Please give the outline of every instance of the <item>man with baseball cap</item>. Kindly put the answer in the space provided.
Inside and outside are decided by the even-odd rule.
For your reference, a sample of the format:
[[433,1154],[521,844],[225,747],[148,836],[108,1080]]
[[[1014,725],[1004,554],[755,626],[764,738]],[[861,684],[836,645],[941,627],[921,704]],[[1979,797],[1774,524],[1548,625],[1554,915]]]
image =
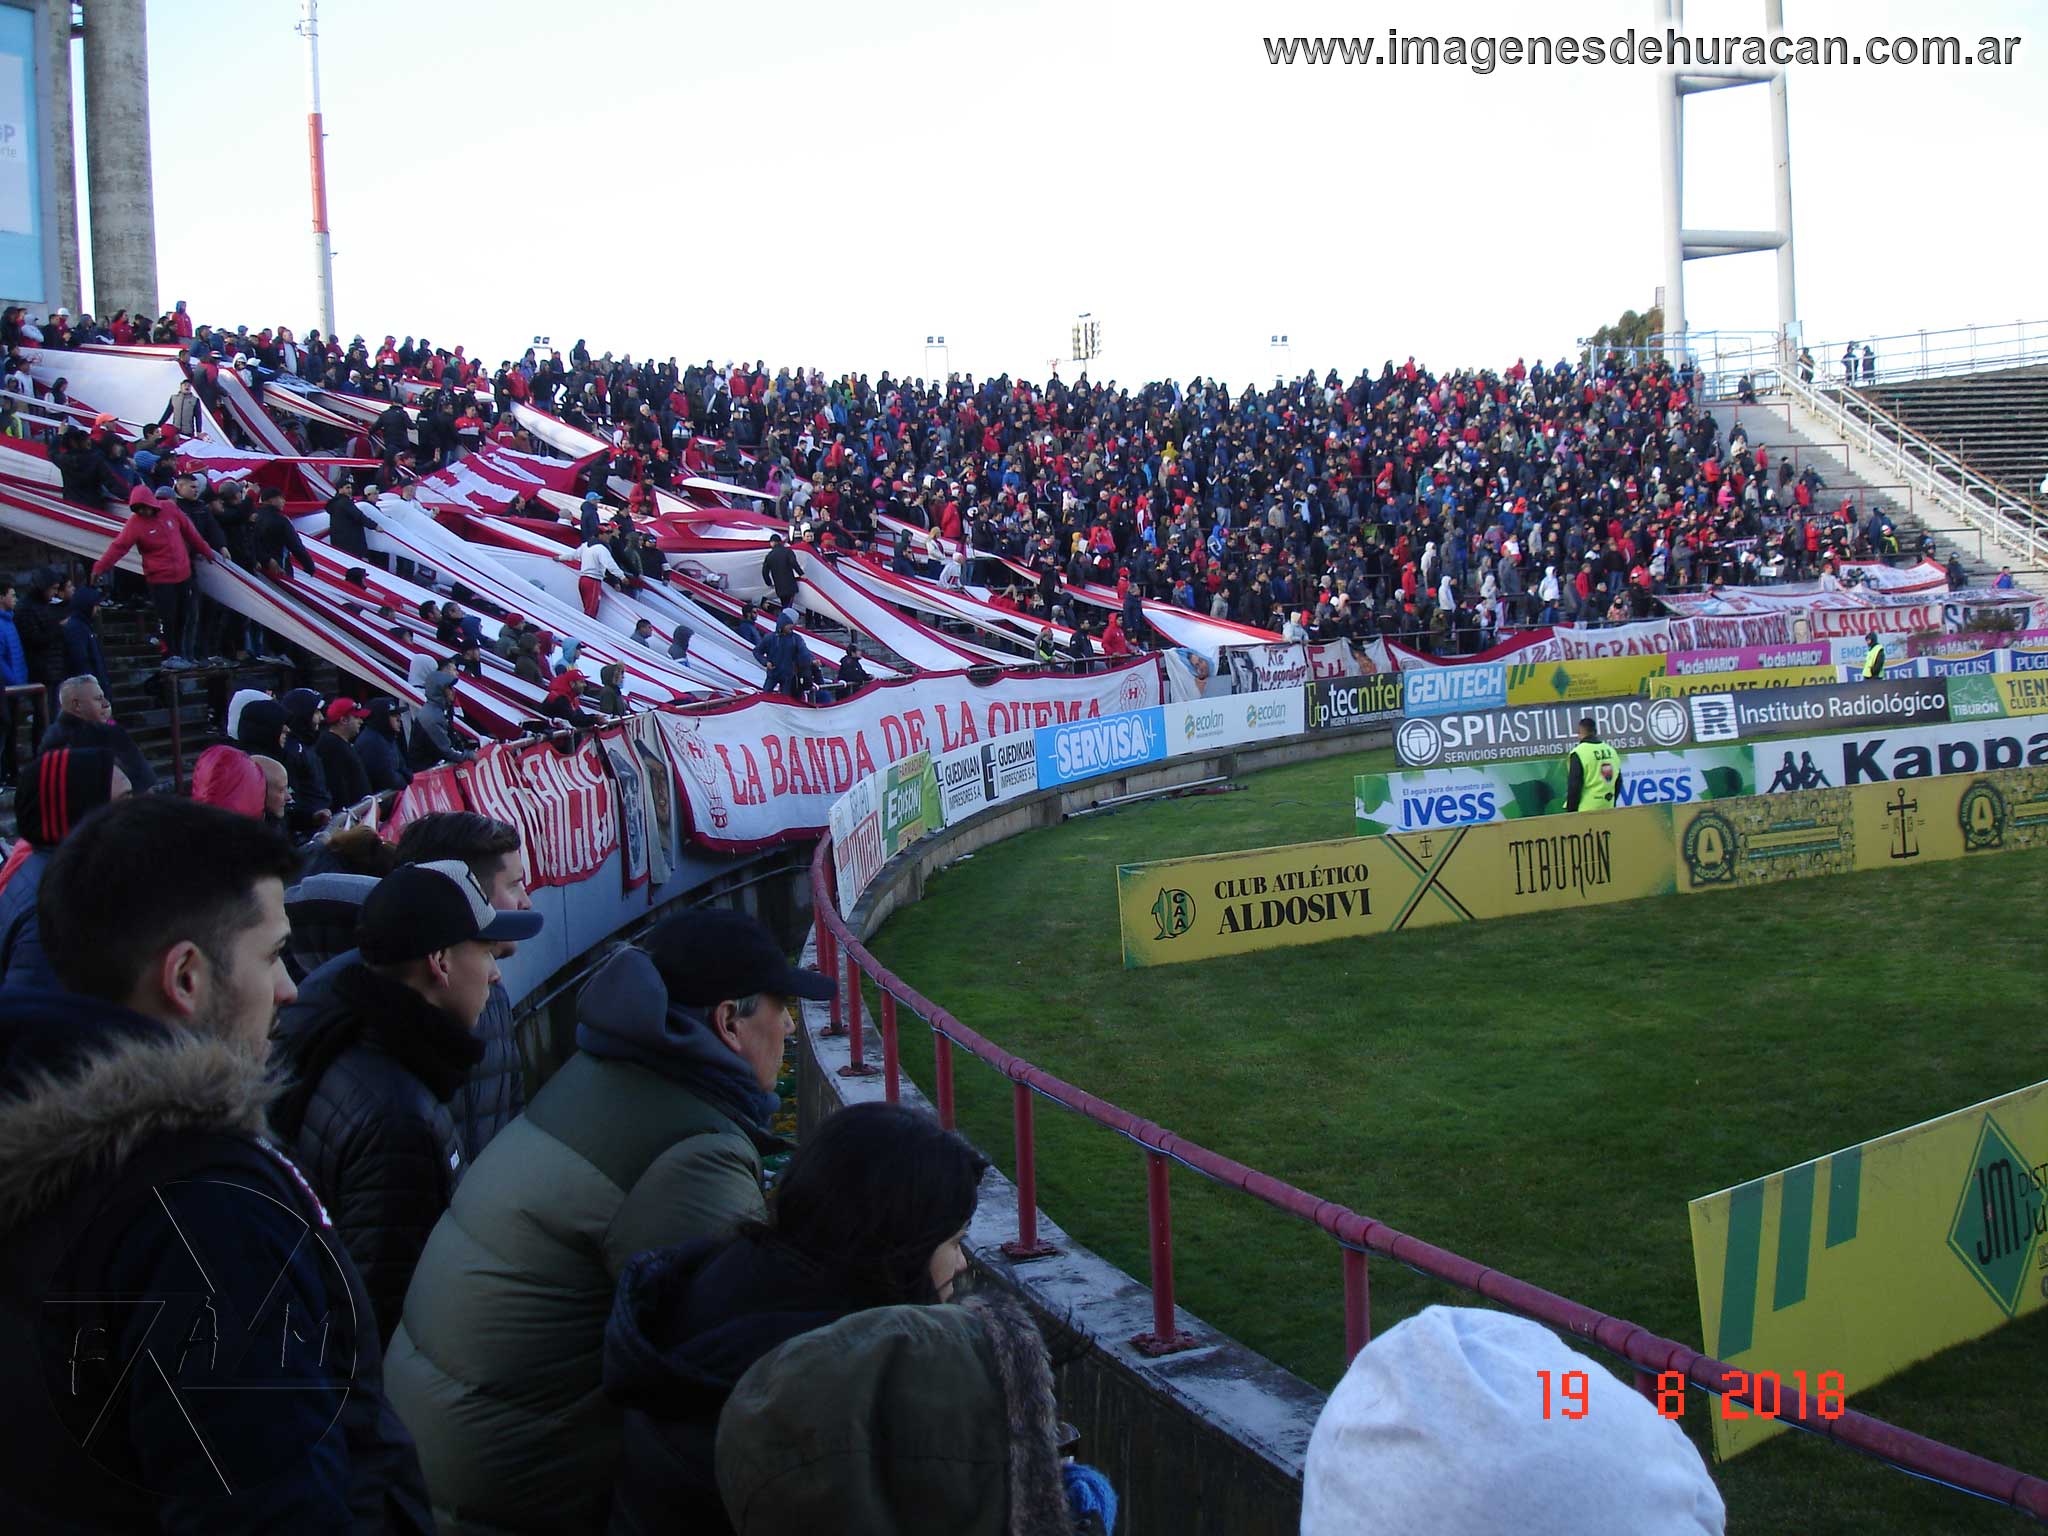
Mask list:
[[333,806],[338,810],[353,806],[372,793],[369,775],[354,743],[369,716],[369,710],[355,699],[338,697],[326,705],[323,712],[326,728],[315,738],[312,749],[324,776]]
[[620,1453],[621,1416],[601,1391],[603,1335],[620,1271],[640,1250],[726,1236],[739,1222],[764,1220],[761,1154],[783,1147],[768,1129],[796,998],[830,999],[832,980],[791,964],[774,936],[757,920],[733,911],[695,910],[673,915],[599,967],[578,996],[577,1052],[548,1080],[521,1115],[492,1140],[429,1242],[389,1354],[393,1401],[415,1436],[439,1520],[467,1529],[602,1530]]
[[542,928],[542,915],[528,910],[499,910],[467,864],[448,860],[401,867],[384,878],[363,902],[357,930],[359,960],[337,973],[317,999],[297,1002],[279,1018],[282,1053],[291,1083],[271,1111],[272,1126],[310,1172],[370,1293],[382,1338],[390,1338],[417,1260],[465,1168],[449,1104],[484,1051],[475,1028],[499,974],[497,958]]

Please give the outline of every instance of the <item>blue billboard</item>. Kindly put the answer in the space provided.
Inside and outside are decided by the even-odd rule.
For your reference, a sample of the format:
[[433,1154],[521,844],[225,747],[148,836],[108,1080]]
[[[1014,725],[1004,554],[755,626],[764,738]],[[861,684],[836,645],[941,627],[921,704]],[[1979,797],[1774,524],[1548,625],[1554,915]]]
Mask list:
[[1036,732],[1037,784],[1045,789],[1162,759],[1165,755],[1164,711],[1159,706],[1040,728]]

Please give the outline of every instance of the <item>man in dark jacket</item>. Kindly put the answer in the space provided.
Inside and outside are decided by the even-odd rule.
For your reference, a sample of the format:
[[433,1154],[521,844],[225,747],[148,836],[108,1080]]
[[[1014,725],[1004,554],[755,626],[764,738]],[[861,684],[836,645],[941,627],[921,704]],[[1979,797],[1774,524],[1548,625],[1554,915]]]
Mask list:
[[326,727],[315,739],[313,746],[334,807],[352,807],[372,793],[367,772],[354,744],[359,738],[368,714],[367,708],[353,699],[341,697],[329,702],[324,711]]
[[289,582],[294,562],[309,575],[315,573],[316,567],[293,522],[284,510],[285,496],[283,490],[274,487],[264,491],[253,517],[252,538],[253,568]]
[[112,754],[135,793],[146,792],[155,786],[156,774],[125,729],[113,721],[111,706],[98,679],[87,674],[65,679],[57,691],[59,713],[37,745],[38,753],[60,748],[101,749]]
[[771,537],[771,548],[762,563],[761,579],[775,591],[779,608],[788,608],[795,604],[801,573],[798,561],[779,533]]
[[355,740],[354,746],[368,779],[371,791],[380,794],[401,789],[411,781],[412,773],[406,763],[403,740],[396,721],[399,704],[389,697],[381,696],[369,700],[362,732]]
[[0,891],[0,987],[52,989],[57,985],[41,941],[39,898],[40,883],[58,846],[76,824],[100,806],[128,795],[131,785],[109,752],[59,748],[39,753],[22,776],[14,808],[19,832],[31,850],[18,862],[9,860],[10,873]]
[[[276,1009],[294,995],[277,959],[284,943],[283,882],[296,864],[290,850],[251,819],[170,797],[136,797],[93,815],[66,840],[43,882],[51,962],[69,993],[0,993],[0,1368],[15,1390],[8,1435],[0,1438],[0,1530],[196,1530],[228,1534],[313,1530],[431,1531],[415,1451],[382,1392],[382,1350],[359,1276],[302,1174],[266,1137],[264,1034]],[[177,879],[133,879],[136,870],[169,870]]]
[[335,1213],[336,1227],[366,1281],[382,1338],[394,1329],[418,1257],[466,1166],[448,1105],[483,1052],[473,1030],[498,976],[498,947],[531,936],[542,926],[538,913],[496,911],[466,865],[448,861],[399,868],[380,882],[363,903],[358,929],[360,957],[334,975],[319,997],[294,1004],[279,1024],[291,1084],[272,1110],[272,1125],[296,1150]]
[[294,834],[302,837],[310,834],[330,820],[335,802],[314,746],[320,733],[322,701],[317,690],[296,687],[280,698],[287,728],[281,755],[290,782],[292,798],[288,821]]
[[589,1530],[603,1527],[620,1451],[621,1417],[600,1392],[603,1337],[617,1282],[628,1260],[646,1248],[720,1236],[766,1213],[760,1185],[761,1155],[784,1146],[767,1131],[794,999],[830,997],[830,979],[791,966],[772,935],[756,920],[730,911],[685,911],[655,926],[638,947],[621,949],[594,974],[578,998],[577,1052],[552,1076],[527,1110],[492,1143],[428,1243],[391,1353],[401,1412],[423,1446],[430,1491],[446,1522],[472,1529]]
[[325,540],[337,550],[345,553],[359,563],[368,564],[371,558],[367,540],[368,533],[376,526],[357,504],[352,481],[344,479],[324,506],[330,518]]
[[88,674],[98,679],[103,692],[110,691],[111,686],[104,655],[93,614],[102,596],[97,588],[89,586],[75,589],[68,607],[68,614],[61,627],[66,677]]

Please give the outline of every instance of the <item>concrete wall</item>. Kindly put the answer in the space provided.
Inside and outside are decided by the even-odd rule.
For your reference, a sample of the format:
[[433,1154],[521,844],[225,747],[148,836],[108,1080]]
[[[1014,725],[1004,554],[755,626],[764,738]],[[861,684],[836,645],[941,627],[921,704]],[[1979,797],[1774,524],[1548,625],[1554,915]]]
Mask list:
[[[1061,1251],[1055,1256],[1013,1266],[999,1249],[1016,1231],[1016,1187],[991,1169],[968,1238],[979,1276],[997,1275],[1020,1291],[1040,1317],[1080,1336],[1079,1356],[1059,1369],[1061,1411],[1081,1432],[1080,1458],[1105,1470],[1124,1502],[1118,1529],[1132,1536],[1183,1536],[1189,1532],[1227,1532],[1234,1536],[1291,1536],[1298,1530],[1301,1472],[1310,1433],[1323,1402],[1322,1393],[1179,1308],[1176,1326],[1197,1339],[1197,1348],[1152,1360],[1135,1351],[1129,1340],[1152,1327],[1150,1289],[1078,1244],[1041,1211],[1040,1236]],[[1033,827],[1055,825],[1071,812],[1125,795],[1387,745],[1391,731],[1379,726],[1358,732],[1318,733],[1161,764],[1039,794],[993,808],[909,849],[883,868],[850,919],[853,931],[870,937],[892,911],[921,898],[928,876],[963,856]],[[847,1038],[823,1035],[830,1011],[811,1003],[800,1044],[799,1123],[805,1132],[844,1104],[883,1097],[883,1078],[841,1076],[850,1059]],[[867,1016],[866,1061],[881,1059],[879,1027]],[[1330,1327],[1342,1327],[1332,1243]],[[903,1080],[902,1101],[936,1111],[914,1083]],[[1141,1178],[1140,1154],[1133,1152],[1130,1177]],[[903,1011],[901,1028],[921,1027]]]
[[93,313],[100,317],[123,307],[152,321],[159,315],[149,114],[146,0],[87,0],[84,57],[85,67],[88,179],[94,285]]
[[49,150],[45,182],[44,217],[54,225],[56,249],[56,283],[48,298],[48,308],[67,307],[75,317],[81,311],[81,283],[75,149],[73,121],[72,42],[68,0],[44,5],[41,21],[42,69],[39,92]]

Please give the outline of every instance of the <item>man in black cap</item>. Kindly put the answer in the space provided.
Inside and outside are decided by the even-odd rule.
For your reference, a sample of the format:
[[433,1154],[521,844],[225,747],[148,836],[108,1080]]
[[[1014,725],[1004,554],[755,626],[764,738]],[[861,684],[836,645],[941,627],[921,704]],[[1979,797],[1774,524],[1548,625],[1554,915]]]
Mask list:
[[796,999],[830,999],[831,979],[792,965],[766,927],[739,912],[700,910],[673,915],[599,967],[578,996],[577,1052],[552,1076],[521,1115],[493,1139],[466,1179],[461,1202],[434,1229],[389,1352],[393,1400],[420,1446],[429,1489],[443,1523],[475,1528],[602,1529],[620,1451],[621,1417],[601,1392],[603,1334],[619,1274],[628,1259],[647,1248],[722,1237],[742,1221],[764,1220],[761,1156],[784,1146],[768,1129]]
[[450,860],[401,867],[384,878],[364,901],[357,930],[360,959],[336,975],[317,1000],[288,1007],[277,1024],[290,1085],[271,1111],[271,1125],[308,1170],[367,1286],[382,1337],[390,1338],[418,1258],[465,1168],[449,1103],[484,1052],[475,1028],[499,974],[496,959],[543,926],[539,913],[497,909],[466,863]]

